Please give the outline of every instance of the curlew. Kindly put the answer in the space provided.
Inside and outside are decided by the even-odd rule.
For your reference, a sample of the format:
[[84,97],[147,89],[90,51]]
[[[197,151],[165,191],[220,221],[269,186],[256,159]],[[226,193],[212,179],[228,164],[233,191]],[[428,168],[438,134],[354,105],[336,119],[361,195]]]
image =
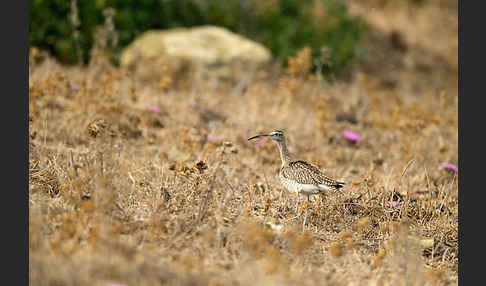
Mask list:
[[[268,134],[262,134],[247,138],[250,140],[262,137],[267,137],[272,139],[277,144],[280,154],[282,164],[278,176],[283,186],[288,190],[297,194],[297,200],[296,212],[297,214],[301,201],[301,195],[307,196],[307,204],[309,204],[310,196],[328,191],[333,191],[341,188],[346,184],[344,182],[333,179],[327,176],[315,166],[303,160],[293,160],[293,159],[286,145],[286,140],[283,132],[279,130],[275,130]],[[303,223],[303,227],[305,227],[308,213],[307,207]]]

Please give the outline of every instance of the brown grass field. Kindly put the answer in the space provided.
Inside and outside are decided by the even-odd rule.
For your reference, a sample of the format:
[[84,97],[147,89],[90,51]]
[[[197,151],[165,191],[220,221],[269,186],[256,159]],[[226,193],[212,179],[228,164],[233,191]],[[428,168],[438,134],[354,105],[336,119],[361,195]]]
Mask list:
[[[378,71],[377,66],[357,64],[351,80],[328,83],[309,71],[309,59],[305,49],[295,56],[288,68],[271,67],[255,74],[242,75],[239,83],[228,84],[221,80],[201,78],[198,74],[180,79],[163,68],[163,59],[147,62],[137,71],[113,67],[100,53],[85,67],[65,67],[48,56],[41,62],[42,53],[31,48],[29,88],[29,281],[33,285],[458,285],[458,174],[438,167],[445,162],[458,163],[457,56],[453,57],[457,39],[435,36],[436,46],[411,38],[405,23],[394,28],[402,33],[408,50],[388,51],[391,60],[402,52],[406,62],[400,69]],[[271,141],[247,142],[248,137],[275,129],[285,129],[290,150],[299,158],[314,163],[331,176],[348,182],[342,191],[314,197],[295,214],[296,195],[282,188],[276,176],[281,163],[276,147]],[[370,16],[370,21],[376,24],[374,35],[376,41],[389,34],[379,26],[386,27],[386,6]],[[428,17],[416,12],[414,22],[427,27],[414,32],[415,38],[432,29],[424,24]],[[342,135],[347,128],[363,136],[358,143],[348,142]],[[412,63],[417,59],[430,59],[429,71]],[[303,211],[309,210],[308,226],[302,231]],[[432,4],[422,13],[438,13]],[[385,49],[390,42],[382,41],[375,44]],[[408,19],[392,14],[397,21]]]

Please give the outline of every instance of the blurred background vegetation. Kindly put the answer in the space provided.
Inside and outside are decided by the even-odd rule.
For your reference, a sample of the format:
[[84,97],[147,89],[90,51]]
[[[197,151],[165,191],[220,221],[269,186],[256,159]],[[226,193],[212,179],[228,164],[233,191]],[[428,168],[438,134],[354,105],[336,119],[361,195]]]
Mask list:
[[117,56],[136,36],[148,30],[181,27],[190,27],[210,24],[225,27],[236,33],[243,35],[268,47],[276,59],[284,60],[306,46],[311,48],[315,67],[319,66],[325,74],[344,75],[351,61],[363,57],[363,50],[360,43],[367,28],[364,19],[350,14],[344,0],[270,0],[266,1],[254,0],[214,0],[210,1],[192,0],[87,0],[77,1],[53,0],[33,0],[30,9],[30,27],[29,36],[30,46],[35,46],[48,51],[62,62],[68,64],[78,63],[80,57],[85,64],[88,60],[100,27],[112,26],[106,50],[116,62]]

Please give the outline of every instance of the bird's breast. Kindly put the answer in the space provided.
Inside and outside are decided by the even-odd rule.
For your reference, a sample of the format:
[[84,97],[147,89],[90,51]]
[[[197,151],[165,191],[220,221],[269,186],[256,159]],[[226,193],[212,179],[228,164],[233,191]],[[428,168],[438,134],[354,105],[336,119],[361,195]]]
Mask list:
[[322,191],[318,186],[310,184],[301,184],[296,182],[296,181],[286,178],[280,174],[279,176],[280,178],[281,184],[288,190],[292,192],[300,193],[305,194],[316,194]]

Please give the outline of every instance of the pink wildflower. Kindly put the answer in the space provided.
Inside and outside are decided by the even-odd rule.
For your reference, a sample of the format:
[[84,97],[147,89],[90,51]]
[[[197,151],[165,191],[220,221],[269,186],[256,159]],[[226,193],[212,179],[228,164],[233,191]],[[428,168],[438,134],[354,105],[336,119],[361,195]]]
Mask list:
[[71,85],[71,89],[74,90],[79,90],[80,88],[79,84],[75,83],[72,83]]
[[218,138],[214,135],[208,135],[207,138],[208,141],[212,143],[214,143],[218,141]]
[[344,130],[343,132],[343,136],[347,139],[354,142],[357,142],[361,140],[361,136],[356,132],[349,130]]
[[261,139],[259,141],[258,139],[257,146],[261,148],[264,144],[265,142],[265,140]]
[[391,201],[387,203],[389,204],[388,205],[392,207],[397,209],[401,209],[401,204],[399,202],[395,201]]
[[456,165],[449,163],[442,163],[440,166],[441,169],[446,169],[456,172],[458,172],[458,167]]
[[156,106],[150,106],[147,108],[151,111],[155,112],[159,112],[160,111],[160,107]]

